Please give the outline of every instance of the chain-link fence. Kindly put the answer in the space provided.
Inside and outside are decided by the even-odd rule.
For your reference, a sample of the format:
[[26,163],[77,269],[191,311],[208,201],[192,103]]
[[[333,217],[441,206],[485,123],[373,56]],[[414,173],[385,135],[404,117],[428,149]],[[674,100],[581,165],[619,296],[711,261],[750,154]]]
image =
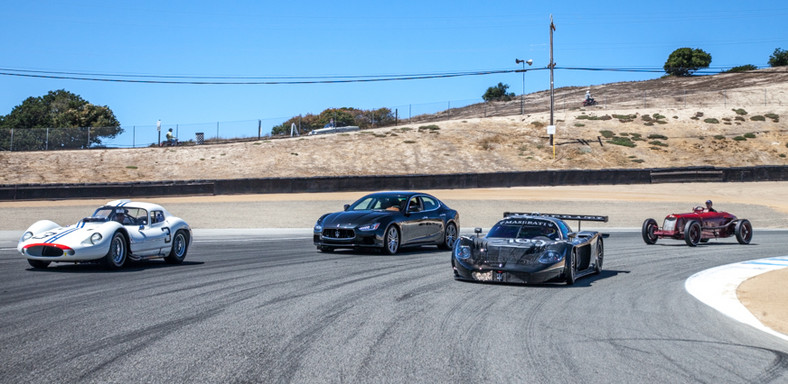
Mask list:
[[[166,133],[171,129],[181,145],[207,144],[241,140],[255,140],[270,137],[271,128],[280,125],[290,118],[277,117],[264,119],[210,123],[168,124],[162,123],[160,132],[155,124],[147,125],[123,126],[123,133],[111,137],[114,128],[31,128],[0,129],[0,151],[82,149],[101,147],[117,147],[124,148],[157,146],[166,141]],[[681,109],[720,106],[726,108],[781,107],[788,103],[787,92],[779,87],[762,87],[712,91],[664,86],[641,89],[628,83],[616,83],[590,88],[597,104],[589,108],[616,110],[630,110],[644,108],[666,109],[671,108]],[[476,100],[464,100],[402,105],[390,107],[393,119],[387,119],[397,125],[427,123],[458,119],[496,117],[550,112],[550,99],[548,90],[515,97],[510,101],[480,102]],[[554,91],[554,111],[562,113],[581,109],[587,87],[563,87]],[[291,130],[296,134],[304,134],[300,127],[296,126]],[[371,127],[380,127],[373,120]]]

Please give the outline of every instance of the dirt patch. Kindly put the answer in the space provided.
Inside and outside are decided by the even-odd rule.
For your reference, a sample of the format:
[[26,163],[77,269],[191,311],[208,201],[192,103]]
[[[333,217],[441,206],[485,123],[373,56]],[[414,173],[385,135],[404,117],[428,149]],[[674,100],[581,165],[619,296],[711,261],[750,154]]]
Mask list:
[[783,334],[788,335],[788,291],[785,284],[788,279],[788,268],[784,268],[756,276],[747,280],[740,285],[737,290],[737,295],[739,299],[755,317],[768,327]]

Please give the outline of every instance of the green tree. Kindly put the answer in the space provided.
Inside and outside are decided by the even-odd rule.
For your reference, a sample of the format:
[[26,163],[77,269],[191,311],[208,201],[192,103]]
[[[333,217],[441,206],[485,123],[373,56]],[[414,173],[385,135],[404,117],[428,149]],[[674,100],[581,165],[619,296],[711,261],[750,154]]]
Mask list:
[[788,66],[788,51],[780,49],[781,48],[776,48],[774,52],[770,57],[768,63],[772,67],[784,66]]
[[707,68],[710,64],[712,59],[710,54],[700,49],[680,48],[670,54],[663,68],[668,75],[681,76],[690,76],[694,72],[701,68]]
[[[30,97],[21,104],[13,108],[10,114],[0,117],[0,129],[7,130],[14,129],[13,150],[40,150],[46,147],[67,149],[80,148],[102,144],[102,138],[113,138],[124,131],[109,107],[91,104],[77,95],[64,90],[58,90],[39,97]],[[2,134],[0,138],[0,147],[11,148],[10,135]],[[48,137],[46,128],[49,128]]]
[[507,101],[511,100],[515,97],[515,93],[507,93],[509,86],[505,84],[499,82],[496,87],[489,87],[482,97],[484,101]]

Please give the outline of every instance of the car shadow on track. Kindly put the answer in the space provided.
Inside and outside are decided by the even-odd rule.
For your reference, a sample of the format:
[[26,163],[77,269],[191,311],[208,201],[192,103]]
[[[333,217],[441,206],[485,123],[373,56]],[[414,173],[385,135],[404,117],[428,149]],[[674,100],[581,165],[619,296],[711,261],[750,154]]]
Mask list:
[[185,261],[180,264],[169,264],[161,260],[145,260],[143,261],[130,261],[125,264],[123,268],[116,270],[108,270],[102,265],[95,263],[65,264],[54,264],[44,269],[34,268],[30,267],[25,270],[33,272],[68,273],[113,273],[136,272],[152,269],[172,268],[199,265],[205,264],[204,262],[190,261]]
[[326,255],[336,254],[337,255],[351,255],[366,256],[389,257],[407,256],[417,254],[427,254],[431,256],[435,254],[443,253],[450,254],[452,250],[446,250],[438,248],[434,246],[424,245],[426,246],[417,246],[401,248],[396,254],[392,255],[387,254],[381,249],[366,248],[362,249],[343,249],[335,250],[332,252],[324,252],[316,251]]
[[560,281],[536,284],[526,284],[498,282],[471,281],[463,280],[454,280],[460,282],[465,283],[489,285],[501,285],[515,287],[517,286],[526,288],[530,287],[549,288],[561,288],[565,289],[570,288],[586,288],[591,286],[594,282],[614,277],[623,273],[627,274],[631,271],[617,270],[603,270],[598,274],[585,276],[577,279],[573,285],[566,285],[566,283]]
[[[719,246],[746,246],[759,245],[756,243],[744,244],[740,244],[737,242],[720,242],[712,240],[712,241],[697,244],[696,247]],[[685,247],[689,247],[686,243],[682,241],[675,241],[677,242],[663,243],[658,243],[650,246]]]

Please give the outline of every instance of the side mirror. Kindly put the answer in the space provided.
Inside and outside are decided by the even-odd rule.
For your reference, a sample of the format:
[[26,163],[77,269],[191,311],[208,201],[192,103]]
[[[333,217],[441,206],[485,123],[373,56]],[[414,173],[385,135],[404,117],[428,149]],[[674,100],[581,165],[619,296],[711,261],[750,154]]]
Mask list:
[[139,225],[139,228],[138,228],[140,231],[144,229],[144,225]]
[[350,206],[349,204],[344,204],[344,211],[347,211]]
[[474,233],[478,236],[480,236],[482,232],[482,228],[481,227],[477,227],[474,229]]
[[569,232],[571,233],[567,233],[569,234],[567,235],[569,239],[573,239],[573,238],[577,237],[577,232]]

